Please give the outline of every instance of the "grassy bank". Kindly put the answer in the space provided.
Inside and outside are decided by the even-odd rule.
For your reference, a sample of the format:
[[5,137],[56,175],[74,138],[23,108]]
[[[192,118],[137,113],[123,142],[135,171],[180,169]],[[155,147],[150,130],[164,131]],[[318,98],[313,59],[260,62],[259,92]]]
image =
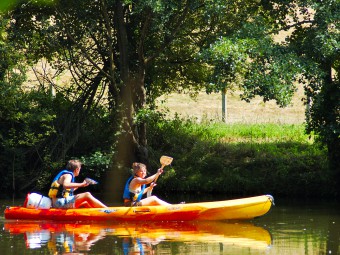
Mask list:
[[[148,139],[150,147],[155,149],[150,151],[151,158],[157,158],[162,154],[167,154],[175,157],[171,168],[167,168],[158,185],[164,190],[196,194],[205,193],[223,193],[231,196],[240,195],[272,194],[276,196],[311,196],[328,196],[335,193],[329,173],[326,151],[315,143],[313,139],[306,135],[302,124],[235,124],[227,125],[223,123],[203,123],[198,124],[189,120],[184,121],[178,118],[167,121],[160,121],[158,116],[156,121],[150,121],[149,127],[150,135]],[[155,167],[160,164],[158,162],[154,162]]]

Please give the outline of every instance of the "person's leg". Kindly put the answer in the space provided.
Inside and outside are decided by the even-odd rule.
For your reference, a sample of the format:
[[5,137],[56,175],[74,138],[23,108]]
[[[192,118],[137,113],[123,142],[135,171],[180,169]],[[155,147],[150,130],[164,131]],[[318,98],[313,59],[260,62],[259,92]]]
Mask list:
[[172,205],[160,199],[156,196],[150,196],[150,197],[142,199],[142,201],[141,199],[142,205]]
[[90,204],[86,201],[78,205],[77,206],[76,208],[92,208]]
[[75,207],[77,208],[85,202],[87,202],[91,207],[96,208],[103,208],[108,207],[105,205],[93,196],[92,195],[90,192],[84,192],[86,193],[81,193],[76,195]]

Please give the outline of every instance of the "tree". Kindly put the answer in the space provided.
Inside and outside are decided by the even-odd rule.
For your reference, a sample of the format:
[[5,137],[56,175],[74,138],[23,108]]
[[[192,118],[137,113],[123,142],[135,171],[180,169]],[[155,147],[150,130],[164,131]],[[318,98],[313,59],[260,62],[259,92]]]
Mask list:
[[[33,0],[19,6],[9,13],[12,22],[9,32],[18,50],[23,52],[32,63],[46,57],[60,75],[67,71],[73,76],[66,91],[74,102],[74,110],[64,119],[71,120],[75,126],[64,126],[62,142],[66,142],[70,145],[76,143],[82,120],[94,104],[102,104],[107,106],[111,114],[111,124],[118,141],[117,150],[117,161],[128,167],[133,160],[147,162],[146,125],[142,118],[138,120],[160,94],[189,89],[195,92],[209,84],[208,89],[219,90],[227,87],[237,77],[244,92],[242,96],[246,101],[257,95],[263,96],[265,101],[275,99],[282,107],[288,104],[295,89],[295,80],[306,83],[306,90],[314,99],[310,117],[317,122],[309,126],[321,135],[329,135],[329,130],[339,132],[337,116],[338,110],[336,103],[332,104],[332,120],[318,122],[317,112],[321,109],[315,101],[323,102],[321,89],[338,79],[329,79],[332,66],[338,78],[338,31],[336,27],[338,20],[338,3],[333,0],[326,0],[320,4],[316,1],[253,1],[189,0],[185,1],[125,0],[80,0],[70,1],[62,0],[49,4],[38,5],[39,0]],[[293,29],[287,40],[287,44],[276,44],[271,37],[279,31]],[[208,60],[201,57],[201,53],[211,49]],[[336,148],[339,138],[336,132],[336,141],[328,149]],[[213,73],[220,74],[216,81],[211,79]],[[238,48],[238,54],[231,52]],[[210,88],[213,83],[218,86]],[[333,125],[338,127],[329,129]]]
[[[33,160],[37,155],[42,142],[54,132],[53,126],[50,123],[54,116],[45,105],[48,101],[44,94],[24,88],[23,83],[26,79],[27,63],[24,55],[17,51],[9,39],[6,29],[10,21],[0,16],[0,160],[0,173],[3,177],[3,184],[0,189],[1,193],[20,190],[24,184],[29,183],[28,176],[40,176],[41,172],[35,170],[38,161]],[[21,183],[20,187],[16,187],[16,183]]]
[[[257,10],[257,1],[246,1],[161,1],[99,0],[95,1],[85,0],[68,1],[64,0],[56,1],[52,4],[41,4],[36,0],[18,6],[9,13],[12,22],[9,32],[19,51],[23,52],[32,64],[45,57],[56,70],[59,75],[67,71],[73,76],[66,91],[74,102],[74,109],[66,115],[62,139],[57,142],[69,148],[76,142],[82,127],[82,121],[93,104],[104,104],[110,109],[112,130],[117,136],[117,152],[115,160],[125,166],[129,166],[136,160],[144,162],[148,161],[145,121],[136,119],[149,107],[153,107],[153,100],[164,93],[186,89],[196,91],[204,87],[206,64],[198,60],[197,53],[202,49],[207,47],[221,35],[236,29]],[[122,178],[112,178],[120,182]],[[60,87],[56,90],[63,91]]]
[[[211,1],[115,1],[111,0],[87,1],[65,1],[61,0],[52,5],[37,5],[35,0],[19,6],[11,13],[13,20],[12,40],[16,42],[19,48],[24,45],[26,54],[36,61],[43,57],[47,58],[60,73],[67,70],[72,74],[72,86],[76,87],[78,92],[75,96],[79,105],[87,109],[100,100],[107,100],[117,130],[121,130],[118,145],[119,160],[127,164],[134,160],[147,161],[146,138],[146,129],[144,121],[136,122],[137,113],[148,105],[152,105],[154,99],[161,94],[186,88],[197,90],[203,87],[205,64],[197,61],[196,56],[200,49],[206,47],[222,33],[226,33],[240,26],[244,20],[248,19],[257,8],[256,2],[252,1],[239,2]],[[103,98],[103,91],[108,91],[108,98]]]
[[[212,63],[214,75],[210,76],[215,91],[237,83],[243,92],[241,96],[244,100],[248,101],[256,95],[262,96],[264,101],[275,100],[282,107],[288,105],[295,90],[296,84],[304,84],[308,107],[306,113],[307,132],[317,134],[321,142],[327,146],[329,154],[330,168],[334,173],[334,180],[340,182],[340,99],[339,70],[340,60],[339,55],[340,33],[338,28],[340,16],[340,2],[335,0],[317,1],[271,1],[263,0],[257,16],[252,18],[251,22],[245,23],[243,27],[231,35],[227,35],[215,43],[208,51],[204,59]],[[272,39],[277,33],[288,32],[284,42],[276,42]]]
[[[49,181],[54,170],[59,169],[64,163],[66,153],[76,156],[80,155],[85,157],[87,162],[95,160],[97,155],[113,144],[107,144],[112,142],[107,132],[106,111],[103,107],[93,107],[83,122],[83,131],[77,139],[77,146],[69,147],[71,143],[63,145],[63,130],[76,127],[74,119],[65,120],[65,113],[71,108],[70,114],[76,110],[68,98],[66,93],[51,97],[48,86],[44,86],[44,79],[35,87],[27,80],[29,67],[32,60],[28,54],[16,47],[8,31],[12,20],[0,15],[0,160],[0,173],[3,177],[4,182],[0,189],[1,194],[18,193],[24,191],[35,189],[43,190]],[[105,157],[99,157],[102,163],[96,165],[106,166]],[[102,131],[94,133],[94,126]],[[93,156],[88,159],[88,155],[95,152]],[[100,174],[101,170],[95,172]],[[42,72],[47,71],[42,68]]]
[[286,44],[288,48],[298,55],[304,64],[304,68],[300,82],[304,84],[307,100],[306,104],[310,104],[310,110],[306,111],[307,132],[315,132],[323,143],[327,146],[329,155],[330,168],[334,174],[334,181],[339,184],[340,180],[340,87],[339,79],[340,71],[340,33],[339,29],[340,11],[340,2],[336,0],[316,1],[295,1],[288,5],[278,2],[276,6],[279,12],[273,8],[269,11],[285,15],[291,18],[279,19],[279,28],[292,31],[286,38]]

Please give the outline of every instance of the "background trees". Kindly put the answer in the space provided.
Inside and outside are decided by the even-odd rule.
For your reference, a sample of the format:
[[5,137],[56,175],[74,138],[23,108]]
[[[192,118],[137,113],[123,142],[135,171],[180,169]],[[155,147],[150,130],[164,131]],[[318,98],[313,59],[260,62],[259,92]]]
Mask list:
[[130,154],[133,158],[143,161],[147,160],[146,140],[144,123],[135,121],[136,114],[148,104],[152,105],[154,99],[161,94],[177,90],[190,89],[197,90],[203,87],[204,83],[206,64],[197,60],[197,53],[223,34],[236,29],[256,11],[256,3],[252,1],[243,2],[207,1],[142,1],[59,1],[52,5],[37,5],[37,2],[31,1],[19,7],[12,12],[12,40],[16,42],[19,48],[25,45],[25,52],[34,61],[46,57],[59,74],[68,70],[73,77],[69,84],[79,92],[74,95],[78,104],[86,109],[95,104],[105,102],[115,123],[114,130],[124,130],[120,136],[118,146],[119,159],[126,163],[131,161]]
[[316,132],[322,142],[327,146],[329,155],[330,167],[334,174],[334,181],[340,182],[340,118],[340,97],[339,68],[340,54],[339,50],[340,42],[340,35],[339,26],[340,14],[339,9],[340,5],[339,1],[328,0],[323,2],[315,1],[295,1],[288,5],[277,3],[279,12],[273,8],[269,13],[281,13],[287,16],[284,20],[282,15],[278,22],[278,28],[286,30],[290,29],[291,33],[287,36],[285,45],[291,50],[297,54],[301,61],[303,68],[299,82],[303,83],[305,89],[308,107],[306,113],[307,132]]
[[[304,84],[307,108],[306,113],[306,132],[317,134],[322,143],[328,147],[330,166],[334,174],[334,180],[340,181],[340,166],[339,162],[340,156],[340,102],[339,65],[340,56],[339,51],[340,38],[339,25],[340,16],[339,9],[340,5],[339,1],[303,1],[262,1],[257,15],[250,20],[239,30],[214,44],[208,51],[208,57],[214,65],[214,74],[212,78],[216,88],[220,89],[238,81],[238,85],[243,89],[242,99],[249,100],[256,95],[262,96],[265,101],[273,99],[281,106],[289,104],[297,83]],[[275,42],[273,36],[281,32],[286,32],[285,42]]]
[[[58,94],[49,105],[57,104],[59,112],[53,112],[53,131],[49,137],[55,144],[50,152],[56,160],[63,159],[73,151],[82,152],[75,149],[91,122],[105,127],[102,135],[109,138],[101,146],[115,151],[115,162],[120,162],[122,166],[129,166],[133,160],[148,162],[148,157],[146,120],[149,109],[154,109],[154,99],[163,94],[187,89],[193,92],[206,88],[208,92],[222,90],[236,85],[243,90],[242,99],[249,100],[258,94],[266,100],[275,100],[282,106],[289,104],[297,82],[304,82],[308,103],[312,102],[307,115],[308,130],[317,132],[328,147],[333,166],[339,173],[339,104],[337,98],[339,91],[339,58],[338,1],[328,0],[321,3],[310,1],[223,1],[217,0],[209,1],[189,0],[185,1],[79,0],[70,1],[62,0],[52,2],[35,0],[24,2],[2,16],[3,30],[16,53],[21,55],[28,65],[33,65],[42,59],[46,60],[54,69],[53,80],[46,75],[40,76],[40,88],[48,92],[46,85],[52,85]],[[285,42],[279,43],[274,41],[273,36],[281,31],[289,31]],[[54,77],[70,77],[65,85]],[[99,146],[94,142],[90,151]]]

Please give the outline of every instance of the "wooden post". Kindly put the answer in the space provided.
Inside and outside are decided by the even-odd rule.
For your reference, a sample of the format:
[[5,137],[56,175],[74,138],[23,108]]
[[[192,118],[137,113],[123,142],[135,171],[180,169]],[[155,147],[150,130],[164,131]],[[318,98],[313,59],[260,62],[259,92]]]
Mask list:
[[222,121],[225,122],[226,122],[227,110],[227,104],[226,89],[224,89],[226,88],[222,89]]
[[50,93],[53,100],[56,96],[56,92],[54,87],[52,83],[50,83]]

